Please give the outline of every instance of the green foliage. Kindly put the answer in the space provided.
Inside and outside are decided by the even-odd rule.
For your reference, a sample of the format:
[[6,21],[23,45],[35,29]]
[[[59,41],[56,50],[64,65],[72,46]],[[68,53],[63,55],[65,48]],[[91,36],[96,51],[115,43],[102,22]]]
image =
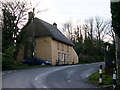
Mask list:
[[5,54],[10,57],[12,58],[14,54],[14,46],[9,46],[8,49],[5,49]]
[[104,60],[104,51],[103,46],[104,48],[104,42],[100,41],[99,42],[96,40],[93,41],[92,39],[88,38],[87,38],[82,42],[76,42],[75,45],[75,49],[79,57],[80,61],[80,63],[86,63],[99,62]]
[[14,51],[14,47],[13,46],[9,46],[8,49],[5,50],[5,53],[2,54],[2,70],[9,70],[14,69],[16,64],[15,60],[13,60]]
[[[99,76],[100,78],[99,73],[97,70],[97,72],[91,75],[88,80],[89,80],[90,83],[94,84],[99,85]],[[103,78],[102,76],[103,82],[103,86],[106,85],[112,85],[112,75],[106,75],[104,74],[105,72],[103,69]]]
[[4,9],[3,10],[3,18],[4,16],[3,21],[2,34],[2,51],[4,54],[5,50],[6,49],[10,46],[14,44],[14,40],[13,35],[15,31],[15,27],[14,29],[15,25],[15,22],[14,24],[15,17],[13,16],[12,15],[8,10]]
[[5,70],[14,69],[15,67],[16,62],[15,61],[13,57],[14,57],[15,47],[12,45],[15,45],[14,39],[15,41],[15,36],[14,35],[18,32],[16,31],[17,25],[16,27],[15,21],[16,17],[12,15],[8,9],[4,7],[2,11],[3,11],[3,19],[2,34],[2,54],[3,52],[2,57],[3,57],[2,64],[2,69]]
[[3,61],[2,59],[2,70],[8,70],[15,69],[16,62],[13,60],[14,59],[4,54],[2,56]]

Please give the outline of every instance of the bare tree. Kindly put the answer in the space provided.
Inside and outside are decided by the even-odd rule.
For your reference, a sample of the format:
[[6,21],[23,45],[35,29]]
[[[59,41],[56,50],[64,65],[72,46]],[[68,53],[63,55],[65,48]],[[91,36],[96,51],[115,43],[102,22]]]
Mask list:
[[84,30],[85,39],[88,38],[90,29],[88,24],[85,20],[85,22],[82,27],[83,32]]
[[73,39],[73,28],[72,21],[70,19],[67,23],[63,24],[63,29],[66,33],[68,38],[71,40]]
[[115,34],[113,30],[112,23],[112,21],[110,19],[108,22],[108,27],[107,25],[108,30],[106,34],[110,36],[112,39],[114,43],[115,41]]
[[97,40],[100,41],[102,40],[102,42],[106,34],[108,29],[107,30],[108,22],[109,21],[106,21],[99,17],[96,17],[95,20],[95,32]]
[[80,23],[79,26],[78,25],[74,32],[76,39],[76,41],[81,42],[82,42],[82,25]]
[[30,9],[26,6],[28,5],[27,1],[23,1],[16,0],[12,1],[1,2],[2,4],[2,9],[5,9],[9,11],[12,15],[13,16],[15,16],[15,24],[17,25],[21,23],[21,22],[25,22],[23,20],[27,19],[24,17],[27,15],[27,11]]
[[13,21],[15,25],[14,28],[13,38],[16,39],[17,35],[19,34],[21,25],[24,21],[25,19],[26,21],[26,17],[25,16],[27,15],[27,11],[30,9],[27,7],[27,2],[25,1],[21,1],[23,2],[19,1],[15,0],[16,1],[12,1],[0,2],[2,5],[2,10],[10,12],[13,17],[14,17],[14,21]]
[[[23,22],[25,26],[25,20],[27,21],[26,17],[27,13],[27,12],[29,9],[27,6],[28,3],[25,1],[20,1],[16,0],[14,1],[4,1],[0,2],[2,5],[1,10],[2,8],[3,16],[2,18],[3,22],[2,31],[3,35],[2,36],[2,40],[5,41],[1,44],[4,46],[3,51],[6,49],[7,49],[11,46],[10,45],[14,46],[14,54],[13,58],[16,58],[17,51],[18,51],[22,41],[21,39],[20,41],[19,34],[21,31],[21,26],[22,22]],[[11,44],[9,45],[6,43],[10,43],[11,41]]]
[[88,23],[90,28],[89,35],[91,39],[93,39],[93,35],[94,27],[94,20],[95,19],[91,18],[87,20],[87,24]]

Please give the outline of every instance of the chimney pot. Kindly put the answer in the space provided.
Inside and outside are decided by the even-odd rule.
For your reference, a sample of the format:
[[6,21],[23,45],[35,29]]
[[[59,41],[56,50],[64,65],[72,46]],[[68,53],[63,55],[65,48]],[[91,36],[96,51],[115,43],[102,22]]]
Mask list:
[[57,24],[55,23],[52,24],[57,28]]

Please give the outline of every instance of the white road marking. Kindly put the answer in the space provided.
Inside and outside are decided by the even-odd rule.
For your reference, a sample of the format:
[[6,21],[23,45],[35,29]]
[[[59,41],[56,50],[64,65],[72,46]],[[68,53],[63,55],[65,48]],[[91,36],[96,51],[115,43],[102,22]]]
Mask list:
[[55,69],[55,71],[61,70],[63,68],[58,68],[60,69]]
[[72,80],[68,80],[69,84],[71,81]]
[[9,73],[13,72],[11,71],[7,72]]
[[54,71],[50,71],[39,75],[34,79],[37,80],[38,80],[38,78],[47,74],[60,70],[64,68],[65,68],[67,67],[64,67],[56,69]]
[[35,80],[38,80],[38,78],[48,73],[48,72],[41,74],[36,77]]
[[43,88],[48,88],[45,86],[43,86]]
[[75,65],[73,66],[67,66],[56,69],[52,71],[47,72],[39,75],[34,79],[36,80],[40,79],[38,78],[40,77],[53,72],[58,71],[65,68],[78,66],[80,65]]

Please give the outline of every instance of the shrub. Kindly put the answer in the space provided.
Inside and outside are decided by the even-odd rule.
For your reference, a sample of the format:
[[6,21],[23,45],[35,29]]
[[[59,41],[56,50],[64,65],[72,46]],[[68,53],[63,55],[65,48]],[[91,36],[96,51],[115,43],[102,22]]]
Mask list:
[[5,54],[3,54],[2,57],[2,70],[8,70],[15,69],[16,62],[13,60],[14,59],[9,56]]
[[2,70],[10,70],[15,68],[16,63],[14,59],[13,60],[14,51],[14,47],[13,46],[9,46],[9,48],[4,51],[6,52],[2,54]]

